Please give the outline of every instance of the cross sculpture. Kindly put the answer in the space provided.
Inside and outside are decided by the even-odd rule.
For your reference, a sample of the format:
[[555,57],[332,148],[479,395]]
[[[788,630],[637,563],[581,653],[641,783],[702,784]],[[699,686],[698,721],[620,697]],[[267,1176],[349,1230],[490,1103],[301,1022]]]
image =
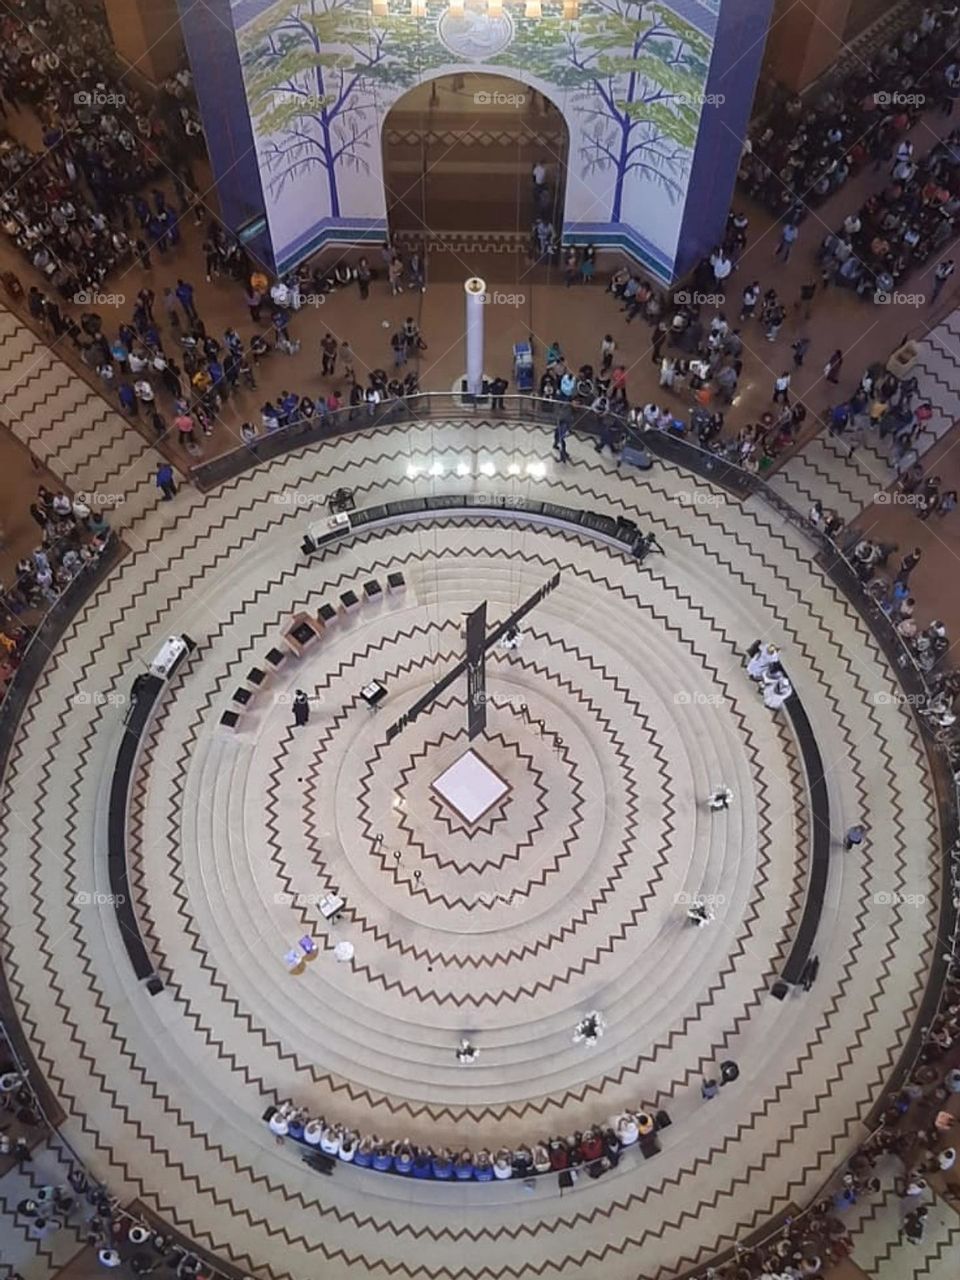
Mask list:
[[440,695],[465,672],[467,676],[468,737],[471,741],[486,730],[485,664],[487,651],[505,636],[534,608],[559,585],[560,575],[559,571],[488,635],[486,631],[486,602],[482,603],[466,617],[466,655],[392,725],[387,729],[386,739],[389,743],[405,728],[428,710]]

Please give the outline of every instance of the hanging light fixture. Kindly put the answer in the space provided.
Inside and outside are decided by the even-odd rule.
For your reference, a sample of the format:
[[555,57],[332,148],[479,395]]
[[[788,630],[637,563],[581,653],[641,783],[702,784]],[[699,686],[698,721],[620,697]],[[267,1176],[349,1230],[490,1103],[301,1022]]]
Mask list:
[[373,17],[384,17],[388,16],[388,0],[372,0],[371,9]]
[[411,0],[411,16],[418,19],[426,17],[427,8],[426,4],[426,0]]
[[458,18],[462,18],[464,15],[464,0],[450,0],[448,10],[451,16]]
[[542,5],[541,0],[526,0],[525,7],[525,17],[529,19],[540,19],[542,16]]
[[579,16],[579,0],[564,0],[563,9],[563,19],[569,21],[576,21]]

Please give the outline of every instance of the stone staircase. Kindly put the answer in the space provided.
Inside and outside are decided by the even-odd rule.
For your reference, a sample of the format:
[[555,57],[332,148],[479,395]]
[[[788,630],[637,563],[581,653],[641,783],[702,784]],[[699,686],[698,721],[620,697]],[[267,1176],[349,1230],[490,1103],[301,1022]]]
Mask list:
[[93,496],[91,506],[112,511],[111,523],[119,529],[135,528],[156,505],[157,493],[153,477],[157,453],[130,423],[10,311],[0,308],[0,421],[75,494],[82,493]]
[[911,1244],[902,1233],[902,1221],[914,1202],[907,1202],[888,1186],[862,1207],[854,1221],[846,1214],[854,1242],[852,1261],[863,1274],[876,1280],[955,1280],[960,1264],[960,1216],[946,1200],[936,1195],[926,1202],[929,1211],[923,1240],[918,1244]]
[[35,1197],[39,1188],[45,1185],[67,1186],[68,1165],[61,1151],[50,1143],[36,1148],[22,1170],[15,1165],[0,1176],[0,1280],[19,1275],[24,1280],[51,1280],[70,1264],[88,1254],[93,1263],[95,1256],[85,1241],[84,1214],[88,1207],[85,1202],[79,1201],[59,1230],[40,1238],[27,1217],[17,1212],[17,1207],[23,1200]]

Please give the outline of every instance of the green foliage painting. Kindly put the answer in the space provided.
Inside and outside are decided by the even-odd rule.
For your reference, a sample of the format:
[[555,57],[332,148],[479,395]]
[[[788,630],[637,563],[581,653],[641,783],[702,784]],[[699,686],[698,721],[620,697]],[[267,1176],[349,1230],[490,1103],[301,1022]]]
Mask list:
[[576,93],[576,107],[583,120],[579,157],[584,175],[610,173],[609,222],[620,222],[626,182],[632,173],[664,190],[673,204],[680,200],[697,136],[711,49],[709,38],[657,0],[585,0],[578,23],[569,23],[556,16],[521,25],[512,46],[495,62],[527,68],[539,77]]
[[272,195],[278,196],[289,181],[317,166],[326,173],[331,217],[341,216],[338,171],[345,166],[368,172],[364,151],[378,138],[378,87],[401,92],[417,83],[429,69],[448,57],[431,28],[407,15],[381,18],[372,24],[367,7],[352,0],[287,0],[270,8],[240,32],[241,54],[250,111],[260,137],[268,137],[262,156],[269,172]]

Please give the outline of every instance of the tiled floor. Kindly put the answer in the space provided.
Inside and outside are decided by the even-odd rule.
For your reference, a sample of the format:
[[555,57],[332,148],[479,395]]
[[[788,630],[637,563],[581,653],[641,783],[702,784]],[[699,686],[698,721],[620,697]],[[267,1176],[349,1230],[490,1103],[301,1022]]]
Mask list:
[[[802,536],[753,502],[743,507],[670,466],[631,476],[577,443],[577,466],[559,467],[540,428],[478,420],[375,430],[266,464],[205,499],[188,490],[139,521],[139,541],[51,657],[20,726],[4,785],[0,875],[7,976],[35,1053],[69,1115],[65,1132],[122,1198],[137,1198],[245,1272],[265,1277],[405,1275],[669,1277],[716,1252],[790,1203],[803,1203],[863,1135],[862,1122],[908,1034],[935,940],[937,836],[922,747],[907,709],[888,698],[892,678],[859,618],[818,573]],[[288,1097],[387,1138],[497,1146],[601,1121],[629,1102],[665,1107],[674,1120],[654,1161],[631,1154],[599,1183],[584,1179],[560,1202],[555,1181],[487,1186],[413,1185],[347,1167],[318,1180],[259,1121],[268,1101]],[[527,494],[632,516],[655,530],[666,554],[639,568],[610,547],[566,530],[456,517],[369,530],[304,564],[297,543],[314,504],[341,482],[355,487],[359,505],[432,491]],[[767,994],[796,930],[806,876],[807,794],[789,724],[765,711],[742,671],[743,648],[758,636],[779,642],[824,754],[834,832],[864,818],[870,837],[862,854],[833,853],[816,987],[780,1003]],[[494,623],[559,569],[561,584],[524,620],[520,650],[490,657],[488,735],[474,744],[512,790],[470,830],[430,792],[430,783],[467,744],[460,687],[388,744],[385,728],[462,653],[462,615],[484,598]],[[186,630],[201,646],[161,705],[138,769],[128,824],[138,911],[166,990],[152,1000],[134,981],[106,893],[106,796],[125,711],[120,699],[166,634]],[[290,616],[400,569],[407,589],[338,618],[318,645],[257,695],[237,734],[218,729],[219,715]],[[738,1060],[742,1076],[714,1102],[701,1102],[698,1082],[726,1056]],[[605,1014],[607,1032],[593,1049],[572,1043],[574,1024],[591,1008]],[[283,953],[309,932],[321,951],[298,977],[285,972]],[[684,923],[687,898],[712,897],[715,920],[700,931]],[[337,925],[325,927],[314,903],[335,887],[349,904]],[[294,732],[289,695],[300,686],[315,698],[309,726]],[[358,689],[372,678],[385,679],[390,696],[376,714],[362,706]],[[735,790],[730,813],[710,815],[703,801],[719,782]],[[454,1050],[466,1034],[481,1052],[471,1068],[458,1066]],[[352,963],[333,961],[336,940],[354,943]]]

